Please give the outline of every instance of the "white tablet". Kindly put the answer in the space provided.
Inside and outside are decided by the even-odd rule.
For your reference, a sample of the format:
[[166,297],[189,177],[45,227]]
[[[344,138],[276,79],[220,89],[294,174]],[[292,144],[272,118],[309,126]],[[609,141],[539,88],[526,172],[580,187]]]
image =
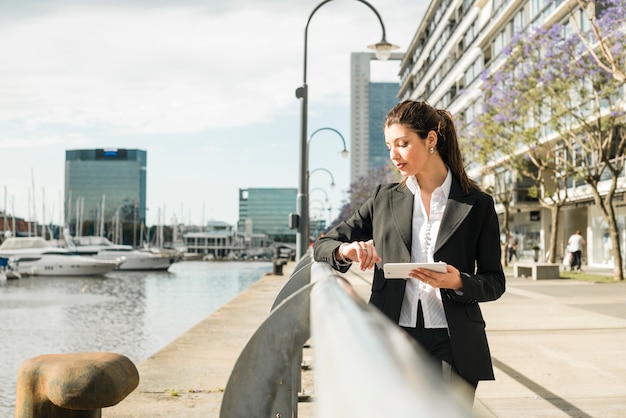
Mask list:
[[438,272],[445,272],[447,265],[445,262],[438,262],[434,263],[387,263],[383,265],[384,274],[385,278],[408,278],[410,271],[418,268],[422,268],[427,269]]

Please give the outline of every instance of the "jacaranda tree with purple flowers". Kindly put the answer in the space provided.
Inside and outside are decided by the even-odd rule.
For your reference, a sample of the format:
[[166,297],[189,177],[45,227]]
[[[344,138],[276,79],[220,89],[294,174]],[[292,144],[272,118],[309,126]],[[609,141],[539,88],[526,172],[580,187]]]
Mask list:
[[622,259],[614,203],[619,177],[624,169],[624,152],[626,148],[626,118],[624,97],[625,29],[624,15],[626,0],[580,1],[585,11],[572,11],[566,21],[517,35],[503,55],[507,59],[484,79],[484,109],[472,131],[481,144],[481,148],[494,150],[489,161],[499,158],[512,160],[510,164],[535,181],[535,192],[540,204],[551,208],[553,216],[552,233],[550,243],[550,261],[554,262],[559,209],[568,198],[568,192],[590,193],[608,225],[614,263],[614,276],[618,281],[623,279]]

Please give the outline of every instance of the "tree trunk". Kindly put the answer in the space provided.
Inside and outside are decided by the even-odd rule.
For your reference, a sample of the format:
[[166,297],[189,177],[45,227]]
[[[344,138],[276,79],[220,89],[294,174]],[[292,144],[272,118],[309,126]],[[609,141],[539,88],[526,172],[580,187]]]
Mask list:
[[552,228],[550,233],[549,256],[549,263],[555,263],[556,261],[557,245],[558,231],[560,207],[559,205],[554,205],[550,207]]
[[623,271],[621,251],[621,247],[619,237],[619,229],[615,215],[614,207],[612,201],[616,187],[616,178],[614,177],[609,191],[602,200],[597,185],[590,182],[586,183],[590,185],[594,195],[594,200],[597,206],[599,207],[604,218],[607,222],[609,226],[609,233],[612,245],[612,252],[614,265],[613,276],[614,280],[619,281],[623,280]]
[[614,209],[612,204],[610,204],[605,207],[607,214],[607,219],[609,222],[609,231],[610,237],[612,244],[612,252],[614,264],[613,276],[614,280],[619,281],[624,279],[623,270],[620,241],[619,238],[619,229],[615,215]]

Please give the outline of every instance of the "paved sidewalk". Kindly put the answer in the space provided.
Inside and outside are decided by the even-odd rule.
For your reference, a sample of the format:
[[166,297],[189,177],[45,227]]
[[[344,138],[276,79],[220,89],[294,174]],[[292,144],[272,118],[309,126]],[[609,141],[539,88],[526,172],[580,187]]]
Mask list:
[[595,284],[566,280],[547,280],[537,281],[507,277],[507,291],[499,301],[481,304],[486,323],[496,377],[494,382],[481,382],[477,391],[477,399],[474,410],[481,417],[626,417],[626,365],[623,360],[626,344],[626,283]]
[[[499,301],[482,304],[495,368],[496,381],[479,383],[474,410],[478,417],[626,417],[626,364],[623,360],[626,344],[626,283],[595,284],[566,280],[546,280],[536,281],[507,276],[507,293]],[[102,418],[167,417],[218,417],[222,394],[232,368],[249,338],[266,317],[277,294],[295,267],[294,262],[283,267],[284,276],[267,275],[165,348],[138,366],[141,381],[139,387],[118,405],[103,410]],[[371,273],[353,269],[345,275],[360,296],[367,300]],[[299,418],[313,417],[314,403],[302,403],[299,410]],[[304,388],[311,382],[310,372],[303,372]],[[310,360],[313,355],[306,348],[303,359]],[[176,390],[179,396],[172,396],[170,389]]]

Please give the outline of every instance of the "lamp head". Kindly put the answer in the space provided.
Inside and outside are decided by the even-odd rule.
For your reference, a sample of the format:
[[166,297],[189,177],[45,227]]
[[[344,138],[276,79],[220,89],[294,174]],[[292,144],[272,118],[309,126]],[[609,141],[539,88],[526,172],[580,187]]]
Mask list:
[[349,154],[349,151],[348,150],[344,148],[345,149],[340,152],[342,157],[345,158],[347,158]]
[[376,56],[378,60],[385,61],[389,59],[391,55],[392,50],[399,49],[399,46],[387,42],[384,37],[380,42],[368,46],[368,48],[374,50]]

